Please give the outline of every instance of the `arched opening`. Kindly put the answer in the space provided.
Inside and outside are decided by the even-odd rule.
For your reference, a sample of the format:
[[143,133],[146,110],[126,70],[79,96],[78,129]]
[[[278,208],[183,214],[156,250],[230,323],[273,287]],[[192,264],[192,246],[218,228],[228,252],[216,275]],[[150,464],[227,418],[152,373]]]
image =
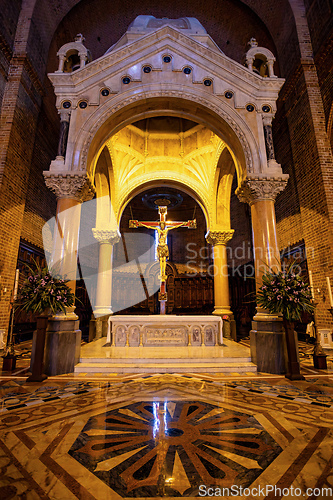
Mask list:
[[[207,116],[205,121],[189,119],[183,112],[150,111],[139,113],[139,119],[124,120],[123,125],[109,121],[109,130],[113,128],[115,133],[107,135],[103,143],[100,135],[100,153],[96,162],[94,181],[96,187],[97,207],[96,228],[118,227],[121,237],[120,243],[113,247],[112,310],[116,312],[151,314],[160,312],[157,298],[159,265],[156,259],[156,243],[154,231],[146,228],[129,229],[129,220],[157,221],[159,216],[151,201],[149,208],[146,200],[175,199],[180,196],[182,205],[168,209],[167,220],[182,220],[197,218],[197,230],[191,231],[180,228],[170,232],[168,242],[170,258],[167,265],[168,313],[211,313],[214,309],[214,267],[212,246],[204,238],[212,228],[227,232],[231,230],[230,204],[240,163],[232,150],[207,124]],[[248,220],[245,226],[250,227]]]
[[67,73],[73,72],[79,69],[80,69],[80,58],[78,52],[78,51],[71,50],[68,54],[67,52],[67,57],[64,64],[64,72],[69,72]]
[[[213,277],[209,273],[212,262],[212,254],[210,246],[206,243],[205,236],[207,229],[205,215],[197,201],[179,186],[161,184],[148,185],[126,203],[120,219],[119,228],[121,240],[114,248],[113,260],[112,309],[128,314],[159,314],[158,291],[160,287],[159,279],[160,267],[156,250],[158,242],[157,231],[146,227],[130,228],[129,220],[148,221],[159,221],[158,207],[162,202],[167,208],[166,221],[184,221],[196,219],[197,225],[196,229],[181,227],[169,230],[167,238],[169,253],[166,269],[168,298],[166,307],[169,314],[200,314],[211,313],[214,307],[213,298]],[[135,302],[138,295],[136,288],[140,288],[142,300]]]
[[230,199],[232,179],[236,172],[239,185],[245,176],[251,154],[248,147],[245,158],[244,145],[228,123],[209,110],[198,107],[194,102],[186,101],[181,103],[176,100],[161,101],[160,99],[153,99],[146,103],[137,103],[134,109],[130,105],[106,119],[99,127],[90,143],[87,164],[88,173],[94,178],[97,191],[97,198],[104,195],[100,183],[100,169],[103,164],[108,180],[111,203],[118,225],[125,205],[132,196],[142,191],[145,185],[178,184],[195,198],[204,211],[208,230],[212,228],[230,229]]

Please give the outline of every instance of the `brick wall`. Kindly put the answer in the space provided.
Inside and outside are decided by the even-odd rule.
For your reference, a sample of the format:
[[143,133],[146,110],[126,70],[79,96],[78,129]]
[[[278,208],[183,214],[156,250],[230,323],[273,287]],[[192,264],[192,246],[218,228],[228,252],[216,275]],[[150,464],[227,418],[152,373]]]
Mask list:
[[306,10],[306,15],[311,38],[312,48],[313,46],[313,52],[315,56],[320,51],[323,44],[331,35],[333,28],[333,4],[331,0],[305,0],[304,2]]
[[[325,164],[321,159],[318,144],[320,140],[319,123],[322,119],[319,106],[313,113],[310,105],[309,88],[306,84],[304,72],[299,70],[293,84],[293,88],[289,93],[287,85],[281,96],[281,105],[274,125],[276,152],[277,160],[282,164],[284,171],[290,175],[290,180],[286,189],[278,198],[276,204],[280,249],[284,248],[304,238],[307,253],[308,265],[313,274],[315,290],[320,289],[320,293],[316,292],[315,298],[318,303],[317,312],[317,318],[319,326],[324,326],[332,321],[328,310],[327,294],[325,276],[332,276],[332,222],[330,216],[329,207],[333,200],[329,198],[329,185],[333,185],[329,180],[325,171]],[[323,291],[326,296],[326,301],[323,300]]]
[[1,2],[0,17],[0,111],[8,73],[10,61],[12,56],[16,29],[21,5],[21,0],[4,0]]
[[33,1],[26,1],[21,11],[18,19],[13,47],[13,55],[11,59],[3,94],[3,100],[0,119],[0,234],[1,240],[0,271],[3,286],[8,292],[2,294],[0,304],[0,328],[7,328],[8,323],[10,295],[13,285],[19,245],[29,176],[29,171],[33,147],[33,141],[41,99],[41,86],[26,56],[27,39],[34,3]]
[[[59,134],[59,118],[57,113],[50,113],[45,105],[45,100],[50,99],[54,107],[52,96],[45,96],[43,104],[38,119],[30,169],[26,200],[21,237],[25,240],[40,248],[43,248],[42,233],[42,228],[45,222],[56,214],[56,197],[46,186],[42,172],[49,169],[50,161],[56,157]],[[44,89],[50,82],[46,78]]]

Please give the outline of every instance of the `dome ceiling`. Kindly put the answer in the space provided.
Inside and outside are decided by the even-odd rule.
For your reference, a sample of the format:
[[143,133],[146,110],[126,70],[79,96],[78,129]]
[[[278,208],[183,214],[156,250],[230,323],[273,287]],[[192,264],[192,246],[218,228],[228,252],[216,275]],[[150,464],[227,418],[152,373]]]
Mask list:
[[224,142],[207,127],[182,118],[166,116],[149,118],[139,121],[125,127],[109,139],[107,143],[113,166],[113,174],[118,185],[124,185],[129,182],[133,176],[151,171],[155,174],[160,171],[167,172],[175,169],[182,176],[189,176],[209,189],[214,178],[216,166],[221,153],[226,146]]

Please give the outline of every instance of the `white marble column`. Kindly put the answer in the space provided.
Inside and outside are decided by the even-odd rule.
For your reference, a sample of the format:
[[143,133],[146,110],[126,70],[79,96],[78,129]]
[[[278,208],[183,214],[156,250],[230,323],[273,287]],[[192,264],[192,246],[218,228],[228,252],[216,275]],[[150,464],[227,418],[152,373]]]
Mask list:
[[208,243],[213,245],[214,267],[214,309],[213,314],[221,316],[225,315],[232,316],[232,312],[230,308],[229,287],[229,283],[227,259],[226,245],[233,235],[234,230],[212,230],[207,234],[206,239]]
[[[57,195],[57,211],[55,223],[51,264],[55,272],[69,280],[68,286],[75,295],[76,284],[77,258],[81,209],[81,203],[92,198],[94,194],[94,189],[86,172],[51,171],[43,172],[47,187]],[[79,326],[78,316],[74,312],[75,306],[66,308],[66,314],[61,312],[49,318],[45,341],[44,364],[45,374],[54,375],[73,372],[74,368],[80,357],[81,333]]]
[[[60,173],[44,172],[45,182],[48,188],[56,194],[57,198],[57,211],[55,222],[53,244],[50,267],[70,282],[68,284],[74,294],[76,286],[77,258],[81,209],[81,203],[92,198],[94,194],[94,189],[86,173],[80,172],[75,173],[73,172]],[[74,313],[75,307],[68,308],[66,319],[77,317]],[[60,313],[57,317],[63,316]]]
[[94,316],[96,317],[104,316],[112,314],[111,302],[112,296],[112,260],[113,246],[119,241],[120,237],[118,230],[92,228],[94,237],[99,243],[99,257],[97,283],[96,298],[94,309]]

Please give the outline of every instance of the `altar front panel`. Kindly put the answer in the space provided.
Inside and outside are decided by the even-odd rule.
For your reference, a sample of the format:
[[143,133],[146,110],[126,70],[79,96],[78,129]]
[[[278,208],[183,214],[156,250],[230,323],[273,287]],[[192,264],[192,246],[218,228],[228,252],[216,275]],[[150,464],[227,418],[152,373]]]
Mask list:
[[117,346],[167,346],[197,346],[204,345],[209,346],[222,345],[223,341],[222,330],[222,318],[215,316],[194,316],[158,315],[154,316],[126,315],[121,316],[111,316],[109,321],[110,325],[108,330],[107,343]]

